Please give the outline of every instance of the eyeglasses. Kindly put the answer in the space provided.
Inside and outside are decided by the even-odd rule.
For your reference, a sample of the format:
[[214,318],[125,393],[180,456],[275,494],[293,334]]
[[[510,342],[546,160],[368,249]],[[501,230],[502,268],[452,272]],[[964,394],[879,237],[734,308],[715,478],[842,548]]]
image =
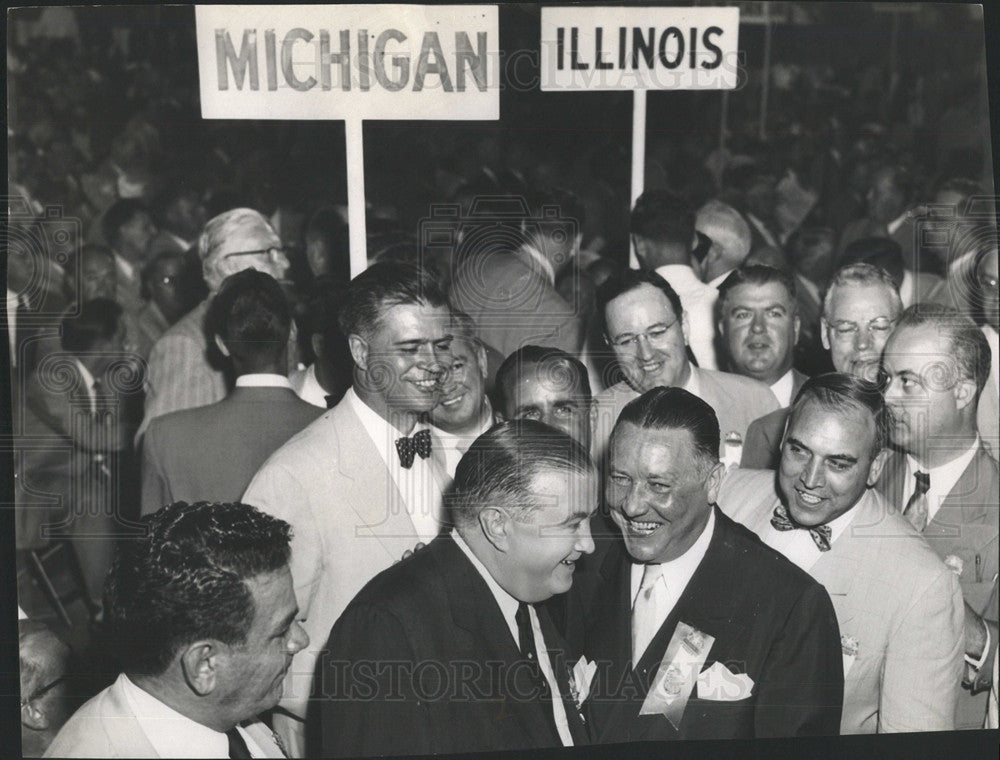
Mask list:
[[[830,323],[830,327],[838,339],[845,339],[852,338],[862,327],[856,322],[842,320]],[[897,320],[884,317],[878,317],[871,320],[865,325],[865,329],[871,334],[877,336],[886,335],[893,327]]]
[[668,324],[659,324],[655,325],[644,332],[636,334],[627,334],[621,335],[613,339],[608,339],[608,343],[617,349],[628,352],[633,352],[637,350],[640,338],[645,338],[648,343],[654,345],[662,345],[665,341],[670,330],[679,321],[676,319]]
[[237,252],[225,254],[222,258],[227,259],[237,257],[256,255],[269,255],[276,258],[280,253],[286,255],[295,248],[291,246],[273,246],[268,248]]
[[53,681],[38,689],[28,696],[21,699],[21,708],[33,701],[40,698],[53,689],[67,680],[67,676],[64,674]]

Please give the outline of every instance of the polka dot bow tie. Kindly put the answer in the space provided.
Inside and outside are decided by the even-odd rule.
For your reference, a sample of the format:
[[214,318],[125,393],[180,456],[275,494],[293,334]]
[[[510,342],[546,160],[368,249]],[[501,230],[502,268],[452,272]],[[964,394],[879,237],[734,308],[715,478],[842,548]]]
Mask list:
[[829,525],[822,525],[810,528],[792,523],[785,505],[779,504],[775,509],[770,520],[773,527],[780,531],[788,531],[796,529],[803,529],[808,531],[818,549],[822,552],[828,551],[830,547],[831,529]]
[[401,466],[406,469],[410,469],[413,463],[415,454],[419,454],[422,459],[426,459],[430,455],[431,447],[431,438],[429,429],[424,429],[409,437],[404,437],[397,439],[395,443]]

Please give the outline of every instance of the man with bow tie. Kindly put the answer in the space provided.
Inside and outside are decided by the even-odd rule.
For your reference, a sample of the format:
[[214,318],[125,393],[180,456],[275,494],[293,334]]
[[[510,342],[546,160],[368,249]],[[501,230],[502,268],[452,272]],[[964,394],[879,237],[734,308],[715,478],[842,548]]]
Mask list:
[[821,585],[714,506],[725,466],[719,461],[719,422],[711,406],[682,388],[656,387],[624,406],[610,439],[606,500],[624,541],[605,542],[594,557],[586,559],[570,594],[567,630],[573,659],[579,654],[598,664],[583,709],[598,743],[654,740],[746,738],[836,734],[840,723],[843,682],[837,623],[831,601]]
[[963,604],[960,586],[953,570],[942,563],[905,517],[889,506],[873,485],[879,479],[888,454],[888,411],[878,386],[850,374],[831,373],[808,380],[795,400],[783,442],[778,473],[768,470],[736,470],[728,474],[719,492],[719,507],[824,585],[838,614],[845,679],[841,734],[950,730],[955,727],[956,688],[962,675]]
[[303,726],[318,648],[350,600],[371,578],[400,559],[418,543],[431,543],[442,525],[442,495],[449,482],[442,454],[423,416],[438,403],[444,369],[451,365],[451,311],[445,296],[429,275],[412,266],[386,263],[373,265],[350,282],[339,316],[340,328],[347,337],[354,365],[354,383],[339,403],[272,454],[252,480],[242,500],[293,524],[291,567],[299,603],[313,646],[299,654],[289,672],[284,697],[274,718],[274,725],[295,757],[303,755]]
[[449,501],[455,528],[417,553],[379,574],[355,597],[334,626],[317,672],[320,695],[309,718],[310,756],[428,755],[570,746],[590,743],[586,725],[579,712],[561,639],[541,602],[570,589],[577,560],[595,549],[588,523],[598,504],[598,476],[585,448],[561,431],[533,420],[519,420],[494,426],[472,444],[459,463]]

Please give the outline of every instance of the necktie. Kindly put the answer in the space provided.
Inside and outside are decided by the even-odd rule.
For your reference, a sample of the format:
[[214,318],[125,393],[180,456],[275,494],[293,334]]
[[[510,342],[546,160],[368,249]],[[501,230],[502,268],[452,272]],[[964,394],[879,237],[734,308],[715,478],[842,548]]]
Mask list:
[[924,530],[928,521],[928,500],[926,495],[930,484],[929,474],[921,471],[914,472],[915,484],[914,491],[907,503],[903,513],[919,533]]
[[665,583],[659,582],[663,576],[663,566],[658,564],[644,565],[643,576],[639,591],[633,606],[632,619],[633,654],[633,666],[637,665],[646,649],[663,622],[661,612],[665,604],[667,591]]
[[410,469],[413,463],[415,454],[419,454],[422,459],[426,459],[430,455],[431,447],[431,438],[429,429],[425,429],[416,433],[410,437],[404,437],[397,439],[395,443],[401,466],[406,469]]
[[819,550],[824,553],[829,550],[832,532],[829,525],[822,525],[811,527],[801,526],[791,521],[787,509],[783,504],[779,504],[775,509],[770,520],[772,526],[779,531],[788,531],[796,529],[807,530]]
[[246,760],[252,757],[246,743],[235,726],[226,732],[229,745],[229,749],[228,756],[233,760]]
[[[538,662],[538,654],[536,650],[528,604],[521,602],[518,607],[515,617],[518,629],[518,641],[520,650],[522,654],[530,664],[529,673],[539,699],[544,705],[549,705],[551,698],[551,692],[547,680],[542,672]],[[555,721],[550,707],[545,712],[549,720],[550,726],[555,730]],[[549,656],[546,651],[545,656]]]
[[324,397],[327,409],[330,409],[334,407],[338,401],[338,397],[335,395],[326,394]]

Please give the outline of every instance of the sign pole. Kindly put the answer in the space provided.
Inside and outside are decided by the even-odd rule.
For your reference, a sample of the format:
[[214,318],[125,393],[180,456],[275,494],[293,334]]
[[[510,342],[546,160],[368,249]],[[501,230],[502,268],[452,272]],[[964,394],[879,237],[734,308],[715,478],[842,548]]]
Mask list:
[[770,2],[764,2],[764,34],[765,34],[763,71],[759,122],[759,138],[764,141],[767,136],[766,127],[769,96],[772,40],[772,24],[770,10]]
[[348,222],[351,278],[355,277],[367,268],[366,206],[365,197],[364,168],[363,120],[349,118],[345,122],[348,204]]
[[[633,94],[632,137],[632,148],[631,155],[632,159],[631,176],[631,202],[630,207],[634,207],[636,201],[643,192],[644,188],[644,175],[646,128],[646,89],[636,89]],[[639,265],[633,240],[630,247],[630,268],[637,269]]]

